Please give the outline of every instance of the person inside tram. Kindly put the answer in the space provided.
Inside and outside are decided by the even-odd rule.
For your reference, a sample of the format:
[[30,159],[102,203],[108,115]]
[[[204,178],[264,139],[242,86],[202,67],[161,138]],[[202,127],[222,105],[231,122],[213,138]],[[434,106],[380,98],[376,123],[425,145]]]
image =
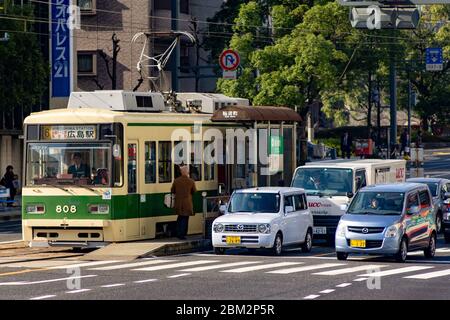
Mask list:
[[88,165],[83,163],[82,160],[81,153],[77,152],[76,152],[72,155],[72,159],[73,165],[70,166],[68,170],[68,174],[72,174],[73,178],[90,178],[91,171]]
[[97,173],[94,179],[94,184],[97,185],[107,185],[109,184],[108,173],[107,169],[102,168],[97,170]]

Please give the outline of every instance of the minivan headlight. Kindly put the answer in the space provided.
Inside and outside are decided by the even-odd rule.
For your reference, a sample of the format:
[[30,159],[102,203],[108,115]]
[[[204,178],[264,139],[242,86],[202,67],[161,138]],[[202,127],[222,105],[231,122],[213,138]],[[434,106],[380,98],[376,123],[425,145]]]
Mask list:
[[271,224],[259,224],[258,227],[258,232],[260,233],[269,234],[271,230],[270,225]]
[[385,237],[388,238],[396,237],[399,231],[399,224],[396,224],[392,225],[386,230]]
[[345,237],[345,225],[343,223],[339,223],[336,231],[336,234],[341,237]]
[[216,232],[220,233],[224,231],[224,227],[223,224],[219,223],[215,224],[214,224],[213,228],[214,232]]

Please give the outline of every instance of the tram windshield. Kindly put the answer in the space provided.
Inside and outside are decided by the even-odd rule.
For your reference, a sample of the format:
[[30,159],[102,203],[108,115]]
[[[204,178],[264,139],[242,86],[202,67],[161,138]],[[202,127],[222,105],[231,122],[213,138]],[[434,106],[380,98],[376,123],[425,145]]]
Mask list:
[[82,185],[111,186],[111,159],[110,155],[111,145],[106,143],[94,143],[90,144],[82,143],[30,143],[28,146],[27,159],[27,180],[26,182],[28,186],[48,185]]

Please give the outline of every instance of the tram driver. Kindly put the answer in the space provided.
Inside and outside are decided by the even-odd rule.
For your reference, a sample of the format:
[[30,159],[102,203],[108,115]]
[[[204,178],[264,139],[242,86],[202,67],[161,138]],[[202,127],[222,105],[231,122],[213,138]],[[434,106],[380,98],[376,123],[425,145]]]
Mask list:
[[90,178],[91,171],[88,165],[83,163],[82,160],[81,153],[77,152],[75,152],[72,156],[72,160],[73,164],[68,169],[68,174],[72,174],[73,178]]

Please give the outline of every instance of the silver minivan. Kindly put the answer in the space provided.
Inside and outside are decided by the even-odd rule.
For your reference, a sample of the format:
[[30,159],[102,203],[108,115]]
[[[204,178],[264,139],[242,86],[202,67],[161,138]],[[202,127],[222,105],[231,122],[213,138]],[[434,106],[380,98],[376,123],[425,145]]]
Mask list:
[[385,255],[393,255],[398,262],[405,262],[409,251],[422,250],[427,258],[434,257],[436,249],[436,226],[433,211],[433,203],[429,189],[426,184],[412,183],[401,183],[399,184],[383,184],[364,187],[356,194],[345,213],[341,218],[336,232],[335,241],[336,254],[339,260],[346,260],[349,253]]

